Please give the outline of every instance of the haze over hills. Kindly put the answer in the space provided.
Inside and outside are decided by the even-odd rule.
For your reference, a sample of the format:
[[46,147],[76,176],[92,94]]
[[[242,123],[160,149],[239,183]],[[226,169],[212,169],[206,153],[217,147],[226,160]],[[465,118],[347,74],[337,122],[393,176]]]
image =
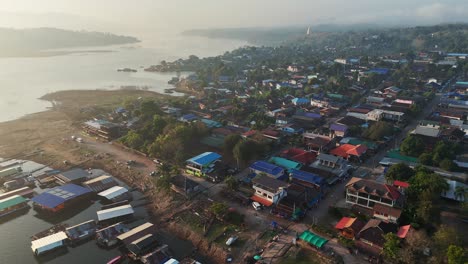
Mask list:
[[115,35],[110,33],[106,33],[85,31],[74,31],[55,28],[40,28],[22,29],[0,28],[0,56],[36,56],[41,54],[44,55],[44,50],[82,47],[99,46],[134,43],[139,42],[138,38],[127,36]]
[[[327,46],[339,49],[346,49],[346,47],[355,47],[359,48],[366,47],[370,45],[377,47],[381,52],[386,51],[407,51],[414,47],[422,49],[440,49],[463,52],[468,52],[468,24],[463,23],[457,24],[445,24],[426,26],[390,26],[366,24],[344,25],[320,25],[311,27],[311,31],[310,36],[306,36],[307,26],[295,27],[273,28],[240,28],[218,29],[201,29],[191,30],[183,32],[185,35],[244,40],[257,45],[281,45],[288,44],[318,46],[323,47]],[[375,39],[370,37],[375,35]]]

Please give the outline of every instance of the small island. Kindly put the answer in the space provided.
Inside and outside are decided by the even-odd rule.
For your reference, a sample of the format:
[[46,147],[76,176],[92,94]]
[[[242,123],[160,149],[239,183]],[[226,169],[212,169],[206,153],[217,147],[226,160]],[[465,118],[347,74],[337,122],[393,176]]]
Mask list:
[[137,70],[136,69],[126,68],[123,68],[121,69],[116,70],[119,72],[137,72]]

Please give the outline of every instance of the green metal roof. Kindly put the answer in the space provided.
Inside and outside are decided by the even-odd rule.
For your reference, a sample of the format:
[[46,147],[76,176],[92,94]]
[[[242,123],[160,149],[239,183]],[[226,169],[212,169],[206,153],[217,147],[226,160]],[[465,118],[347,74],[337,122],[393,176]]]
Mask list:
[[344,96],[340,94],[327,93],[327,96],[334,99],[340,99],[340,100],[344,99]]
[[292,169],[296,169],[299,170],[302,166],[302,164],[289,160],[284,158],[278,157],[272,157],[269,161],[269,162],[281,167],[282,167],[288,170]]
[[377,144],[371,141],[367,141],[358,139],[350,139],[347,143],[355,146],[360,145],[364,145],[368,148],[371,149],[375,149],[377,148]]
[[319,236],[307,230],[301,234],[299,238],[318,248],[320,248],[325,244],[329,241],[328,240]]
[[17,195],[2,199],[4,200],[0,200],[0,211],[10,207],[28,201],[24,197]]
[[400,149],[393,149],[388,152],[386,156],[390,158],[396,159],[409,162],[418,163],[418,158],[414,157],[406,156],[401,154],[399,150]]

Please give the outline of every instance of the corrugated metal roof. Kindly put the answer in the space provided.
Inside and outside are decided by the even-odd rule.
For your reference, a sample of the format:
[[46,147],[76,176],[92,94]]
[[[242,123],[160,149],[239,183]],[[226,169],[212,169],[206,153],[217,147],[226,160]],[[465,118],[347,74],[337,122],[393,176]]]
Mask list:
[[203,166],[211,163],[221,158],[221,155],[218,154],[214,152],[206,152],[199,155],[188,160],[186,161],[188,162],[196,164],[200,166]]
[[139,226],[134,228],[129,231],[118,236],[117,235],[117,239],[122,240],[124,240],[146,229],[151,228],[154,226],[152,223],[147,222]]
[[113,180],[113,177],[108,175],[104,175],[97,177],[87,181],[82,184],[90,184],[102,181],[104,183],[105,183],[109,182]]
[[252,170],[259,171],[272,175],[277,175],[284,171],[284,169],[280,167],[264,161],[257,161],[250,166],[250,167]]
[[302,164],[284,158],[278,157],[273,157],[268,161],[274,164],[289,170],[290,169],[300,169],[302,166]]
[[129,191],[124,187],[119,186],[115,186],[99,193],[97,194],[100,196],[110,200],[123,194]]
[[124,206],[120,206],[104,210],[99,211],[97,212],[97,216],[99,221],[103,221],[109,219],[121,216],[132,214],[134,213],[134,211],[131,205],[122,205]]
[[61,231],[52,235],[47,236],[31,242],[31,248],[34,252],[42,247],[67,239],[67,236],[65,232]]
[[74,184],[69,184],[54,188],[32,198],[33,202],[49,208],[54,208],[59,205],[67,201],[77,197],[92,192],[88,189]]
[[26,202],[28,200],[23,197],[19,195],[16,195],[0,200],[0,211],[10,207],[13,206]]
[[178,262],[177,260],[172,258],[172,259],[169,260],[164,263],[165,264],[179,264],[179,260]]
[[82,169],[78,168],[63,172],[62,171],[61,175],[71,181],[88,177],[89,175],[89,173]]
[[293,179],[297,179],[298,180],[315,184],[319,186],[323,185],[325,182],[324,178],[312,173],[307,172],[298,170],[291,170],[290,173]]

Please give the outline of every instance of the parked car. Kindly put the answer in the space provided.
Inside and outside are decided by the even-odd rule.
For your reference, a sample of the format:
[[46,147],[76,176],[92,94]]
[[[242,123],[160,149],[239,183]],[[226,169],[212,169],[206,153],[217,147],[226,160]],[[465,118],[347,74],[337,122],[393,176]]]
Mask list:
[[256,202],[252,202],[252,204],[253,208],[257,211],[262,209],[262,205],[260,203]]
[[149,175],[153,177],[156,176],[157,172],[156,171],[152,171],[152,173],[151,171]]
[[134,160],[129,160],[125,163],[128,165],[132,165],[136,164],[136,161]]
[[237,236],[232,236],[226,241],[226,245],[228,246],[231,246],[238,238]]

